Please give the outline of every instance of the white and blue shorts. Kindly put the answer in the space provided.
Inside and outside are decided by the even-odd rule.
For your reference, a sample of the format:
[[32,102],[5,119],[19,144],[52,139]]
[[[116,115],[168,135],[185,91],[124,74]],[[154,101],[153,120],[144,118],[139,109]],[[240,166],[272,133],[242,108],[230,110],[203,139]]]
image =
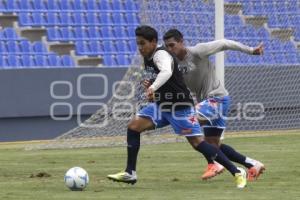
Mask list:
[[141,117],[147,118],[151,119],[154,124],[156,128],[161,128],[167,126],[167,125],[171,125],[173,129],[176,134],[186,136],[186,137],[191,136],[195,136],[204,135],[202,134],[200,125],[198,122],[196,115],[195,109],[192,107],[185,108],[180,110],[177,110],[172,113],[173,112],[167,112],[161,111],[158,104],[154,103],[149,103],[148,105],[141,109],[137,115]]
[[229,96],[226,96],[222,97],[216,97],[208,98],[205,100],[201,102],[196,105],[196,110],[197,114],[206,119],[208,122],[207,124],[203,126],[203,128],[205,136],[222,136],[223,138],[224,131],[226,127],[226,119],[228,115],[229,108],[231,101],[230,97]]

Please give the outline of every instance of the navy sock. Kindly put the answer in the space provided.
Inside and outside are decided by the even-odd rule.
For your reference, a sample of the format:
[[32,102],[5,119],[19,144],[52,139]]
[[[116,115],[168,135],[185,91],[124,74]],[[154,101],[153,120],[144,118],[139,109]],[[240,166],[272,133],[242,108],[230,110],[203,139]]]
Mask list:
[[209,157],[210,158],[205,157],[205,159],[206,159],[208,164],[214,164],[214,160]]
[[236,167],[236,166],[232,164],[228,158],[217,148],[204,141],[202,141],[196,148],[197,150],[203,154],[206,158],[211,158],[209,159],[215,160],[222,165],[233,175],[236,175],[234,174],[239,172],[239,171]]
[[140,134],[139,132],[128,129],[127,132],[127,166],[125,171],[131,174],[133,172],[131,171],[136,171],[136,166],[137,158],[139,150],[140,144]]
[[236,162],[248,168],[254,167],[253,166],[253,165],[249,163],[244,162],[246,161],[246,157],[243,155],[234,150],[231,146],[225,144],[221,144],[220,149],[231,161]]

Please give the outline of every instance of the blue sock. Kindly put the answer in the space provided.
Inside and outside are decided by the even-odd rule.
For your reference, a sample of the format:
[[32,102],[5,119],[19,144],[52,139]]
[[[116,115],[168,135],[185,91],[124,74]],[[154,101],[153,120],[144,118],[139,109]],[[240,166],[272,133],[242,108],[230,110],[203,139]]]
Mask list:
[[221,144],[220,149],[231,161],[236,162],[248,168],[249,168],[253,167],[253,165],[249,163],[246,163],[246,157],[243,155],[235,151],[235,149],[234,149],[230,146],[225,144]]
[[196,148],[197,150],[203,154],[206,158],[211,158],[209,159],[215,160],[222,165],[234,176],[235,174],[240,172],[236,167],[236,166],[232,164],[228,158],[218,149],[212,145],[204,141],[202,141]]
[[136,166],[137,158],[139,150],[140,144],[140,133],[129,129],[127,131],[127,166],[125,171],[131,174],[132,174],[132,171],[136,171]]

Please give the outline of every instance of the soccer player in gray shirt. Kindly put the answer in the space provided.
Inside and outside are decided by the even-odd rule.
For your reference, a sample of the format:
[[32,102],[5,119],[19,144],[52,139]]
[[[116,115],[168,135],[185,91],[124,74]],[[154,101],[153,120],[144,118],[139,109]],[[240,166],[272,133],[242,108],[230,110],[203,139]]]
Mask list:
[[[239,153],[230,146],[225,144],[221,144],[220,140],[223,136],[226,125],[225,117],[227,116],[230,103],[230,98],[228,92],[216,76],[215,67],[209,60],[209,56],[221,51],[230,50],[240,51],[252,55],[259,55],[263,54],[263,44],[253,48],[235,41],[225,39],[204,43],[199,43],[194,46],[186,47],[184,41],[182,33],[176,29],[170,29],[165,33],[163,38],[167,50],[176,56],[178,60],[179,69],[183,73],[185,83],[191,91],[196,97],[197,101],[196,110],[197,108],[198,119],[203,128],[206,141],[219,147],[220,149],[230,160],[241,164],[248,168],[248,180],[251,181],[256,180],[261,173],[265,170],[265,166],[260,162],[245,156]],[[224,167],[210,159],[207,159],[208,165],[202,177],[203,180],[209,179],[221,173],[224,169]]]

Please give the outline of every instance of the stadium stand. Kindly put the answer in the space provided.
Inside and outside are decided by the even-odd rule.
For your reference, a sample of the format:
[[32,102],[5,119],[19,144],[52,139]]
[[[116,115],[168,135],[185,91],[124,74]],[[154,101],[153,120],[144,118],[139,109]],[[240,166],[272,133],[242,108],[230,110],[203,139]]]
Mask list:
[[[0,12],[4,15],[14,13],[18,18],[18,26],[8,27],[2,27],[0,34],[0,66],[9,68],[18,67],[55,67],[62,66],[69,67],[76,66],[78,57],[92,58],[100,57],[105,66],[124,65],[129,65],[137,49],[135,43],[134,28],[141,23],[139,16],[140,9],[138,0],[103,0],[99,1],[93,0],[72,0],[68,1],[48,0],[16,0],[14,1],[0,1]],[[261,64],[265,65],[277,63],[281,64],[295,64],[300,62],[300,55],[297,47],[300,43],[300,9],[299,2],[291,0],[274,1],[262,0],[225,0],[226,9],[232,6],[241,8],[235,13],[226,12],[225,19],[225,38],[232,39],[251,45],[256,45],[261,41],[265,42],[266,54],[259,59],[239,53],[230,51],[226,53],[226,65],[254,65]],[[192,6],[193,10],[188,9],[189,5],[182,7],[176,6],[176,0],[167,4],[163,1],[147,8],[148,12],[160,14],[164,13],[164,21],[152,17],[150,22],[163,29],[174,26],[182,30],[190,45],[197,42],[213,40],[214,25],[205,23],[209,21],[214,22],[214,5],[200,1]],[[46,39],[33,42],[19,33],[18,28],[42,28],[46,30]],[[52,43],[70,44],[74,45],[74,52],[67,55],[63,53],[53,51]],[[189,28],[189,24],[199,24],[199,29],[206,29],[209,31],[199,31]],[[254,19],[262,19],[262,25],[247,23]],[[175,12],[185,12],[186,17],[178,16]]]
[[[36,67],[40,65],[40,67],[75,66],[76,58],[67,55],[59,56],[57,52],[49,51],[48,43],[55,42],[75,44],[75,56],[86,56],[95,57],[100,56],[103,60],[103,64],[108,66],[115,65],[129,65],[131,61],[130,58],[136,53],[136,47],[134,33],[134,29],[140,22],[138,15],[138,6],[136,1],[122,1],[118,0],[108,1],[96,1],[92,0],[84,1],[80,0],[68,1],[62,1],[50,0],[46,1],[36,0],[31,1],[17,0],[15,1],[0,1],[0,12],[6,14],[15,13],[18,17],[18,25],[23,28],[26,27],[39,28],[41,27],[46,29],[46,41],[35,42],[31,42],[25,37],[18,35],[14,29],[10,27],[6,28],[3,27],[0,33],[1,41],[0,52],[3,56],[0,63],[2,67]],[[16,56],[7,56],[12,54]],[[23,58],[21,57],[26,54]]]

